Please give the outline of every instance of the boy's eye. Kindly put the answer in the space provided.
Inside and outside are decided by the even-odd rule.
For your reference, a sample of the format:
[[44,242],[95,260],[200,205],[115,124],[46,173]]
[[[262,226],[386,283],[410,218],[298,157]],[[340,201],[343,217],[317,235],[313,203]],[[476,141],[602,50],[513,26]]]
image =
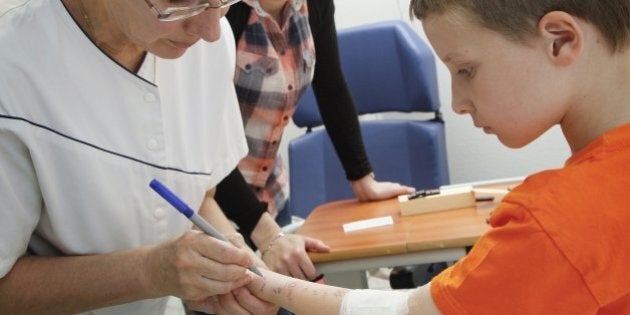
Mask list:
[[469,67],[470,68],[464,68],[457,70],[457,74],[458,76],[471,77],[473,76],[474,72],[473,68]]

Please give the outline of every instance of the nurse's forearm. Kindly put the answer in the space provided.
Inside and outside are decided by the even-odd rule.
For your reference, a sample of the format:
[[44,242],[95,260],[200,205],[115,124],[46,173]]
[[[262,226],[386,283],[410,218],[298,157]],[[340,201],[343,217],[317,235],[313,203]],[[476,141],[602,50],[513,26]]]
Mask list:
[[237,233],[235,228],[225,215],[222,210],[219,206],[214,198],[215,193],[216,189],[211,190],[207,191],[204,199],[199,209],[198,214],[213,225],[218,231],[226,236],[232,234]]
[[207,192],[198,213],[199,215],[209,222],[233,244],[240,248],[247,250],[252,257],[256,266],[264,268],[268,268],[266,265],[245,242],[241,234],[237,232],[233,225],[225,215],[214,198],[215,188]]
[[143,270],[148,251],[147,247],[104,255],[63,257],[37,257],[33,256],[23,257],[19,259],[8,274],[0,280],[0,314],[24,314],[37,313],[42,314],[75,313],[143,299],[161,296],[159,292],[153,291]]

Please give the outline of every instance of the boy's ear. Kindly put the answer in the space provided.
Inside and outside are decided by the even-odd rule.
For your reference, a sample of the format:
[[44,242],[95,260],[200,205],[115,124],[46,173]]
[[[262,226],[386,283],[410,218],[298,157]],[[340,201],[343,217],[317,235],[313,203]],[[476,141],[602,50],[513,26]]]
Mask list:
[[584,35],[580,26],[575,18],[566,12],[558,11],[553,11],[544,15],[540,20],[538,24],[538,32],[545,40],[547,53],[552,62],[560,66],[567,66],[573,64],[582,51],[584,40]]

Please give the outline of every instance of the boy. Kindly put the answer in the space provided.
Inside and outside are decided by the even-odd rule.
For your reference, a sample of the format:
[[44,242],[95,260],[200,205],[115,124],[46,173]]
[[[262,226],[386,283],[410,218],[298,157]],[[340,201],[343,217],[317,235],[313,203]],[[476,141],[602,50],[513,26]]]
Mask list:
[[468,256],[436,277],[428,284],[409,293],[374,291],[370,290],[350,291],[280,278],[268,273],[248,286],[252,293],[301,314],[367,314],[471,313],[476,314],[630,314],[630,134],[630,50],[630,1],[569,0],[411,0],[411,12],[421,20],[431,43],[452,74],[453,110],[458,113],[471,115],[474,125],[495,136],[508,147],[519,148],[531,142],[556,124],[560,125],[573,153],[562,169],[545,171],[531,176],[506,197],[490,218],[492,229],[479,240]]

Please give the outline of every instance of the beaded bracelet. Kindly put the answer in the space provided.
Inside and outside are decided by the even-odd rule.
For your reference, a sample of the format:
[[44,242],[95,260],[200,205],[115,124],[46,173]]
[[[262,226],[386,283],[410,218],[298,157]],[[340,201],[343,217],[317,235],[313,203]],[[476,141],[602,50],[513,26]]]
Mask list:
[[281,237],[285,236],[285,235],[281,230],[269,243],[265,249],[261,251],[261,258],[272,248],[276,240],[277,240]]

